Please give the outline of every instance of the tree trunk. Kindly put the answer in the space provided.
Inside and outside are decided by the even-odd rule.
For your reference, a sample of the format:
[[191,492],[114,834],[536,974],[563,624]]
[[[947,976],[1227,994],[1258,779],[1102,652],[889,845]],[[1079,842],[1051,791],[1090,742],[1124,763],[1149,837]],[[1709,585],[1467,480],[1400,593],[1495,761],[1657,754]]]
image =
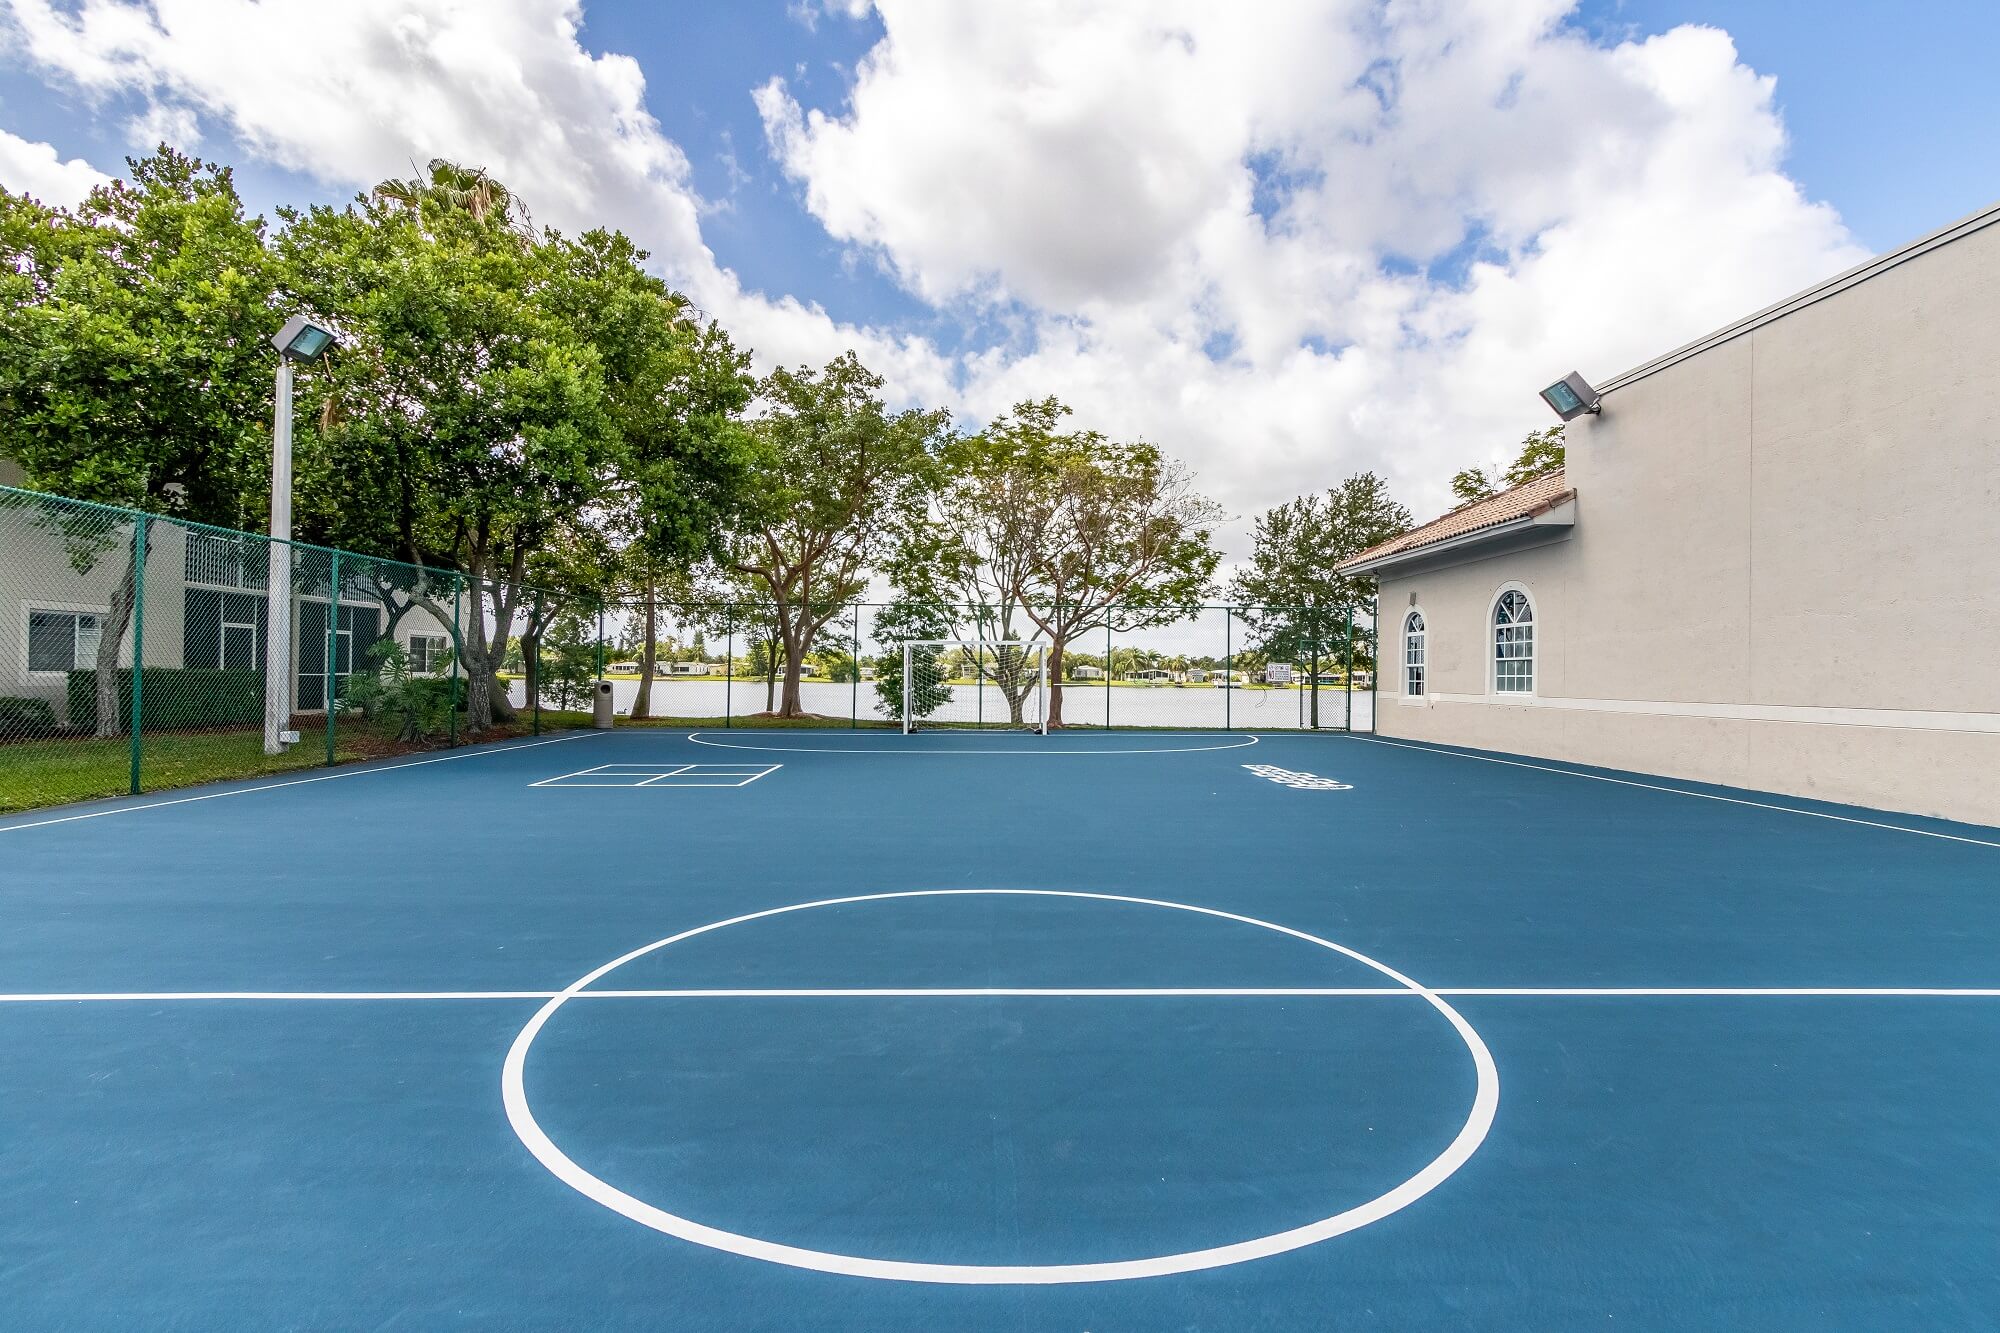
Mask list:
[[634,719],[650,718],[650,701],[657,660],[657,607],[653,599],[654,588],[649,578],[645,586],[644,636],[640,656],[640,681],[630,715]]
[[[95,737],[105,739],[115,737],[124,730],[117,673],[119,656],[134,608],[136,571],[136,550],[128,547],[125,573],[113,594],[100,625],[100,641],[96,655],[94,678],[96,705]],[[135,661],[134,670],[144,665]]]
[[541,676],[539,662],[539,651],[541,632],[540,626],[531,624],[529,631],[521,636],[523,661],[524,697],[528,709],[535,708],[541,686]]
[[784,641],[785,663],[783,694],[778,715],[788,718],[804,717],[801,699],[800,683],[804,651],[805,632],[802,625],[793,628]]

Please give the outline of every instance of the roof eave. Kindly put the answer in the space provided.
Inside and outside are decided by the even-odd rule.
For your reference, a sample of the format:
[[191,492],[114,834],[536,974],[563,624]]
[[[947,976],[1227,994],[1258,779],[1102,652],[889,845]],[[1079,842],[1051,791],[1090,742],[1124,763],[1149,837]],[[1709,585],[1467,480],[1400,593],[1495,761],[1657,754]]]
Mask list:
[[1575,523],[1575,494],[1573,490],[1547,506],[1511,519],[1433,542],[1338,566],[1337,572],[1346,576],[1367,575],[1430,559],[1443,554],[1504,541],[1536,528],[1570,528]]

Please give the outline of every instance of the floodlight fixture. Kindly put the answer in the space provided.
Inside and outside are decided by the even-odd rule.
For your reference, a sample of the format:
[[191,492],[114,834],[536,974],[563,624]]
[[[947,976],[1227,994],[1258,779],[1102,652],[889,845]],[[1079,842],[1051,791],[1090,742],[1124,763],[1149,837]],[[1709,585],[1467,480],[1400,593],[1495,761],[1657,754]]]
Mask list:
[[317,359],[332,347],[336,340],[333,333],[302,316],[295,315],[287,321],[280,331],[272,337],[272,343],[287,361],[309,362]]
[[1541,391],[1540,396],[1563,421],[1567,422],[1580,415],[1600,413],[1601,408],[1600,395],[1578,372],[1573,372]]

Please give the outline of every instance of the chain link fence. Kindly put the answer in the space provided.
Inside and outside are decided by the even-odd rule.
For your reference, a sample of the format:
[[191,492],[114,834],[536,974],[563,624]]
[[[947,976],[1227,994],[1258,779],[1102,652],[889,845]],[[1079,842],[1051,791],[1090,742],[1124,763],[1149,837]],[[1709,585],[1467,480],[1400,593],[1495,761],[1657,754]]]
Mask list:
[[[1208,606],[1169,611],[1120,607],[1065,643],[1059,660],[1051,656],[1050,718],[1066,728],[1372,731],[1376,637],[1373,607],[1326,610]],[[636,600],[602,608],[601,644],[618,716],[703,727],[794,725],[889,727],[899,725],[899,687],[884,682],[899,669],[905,639],[1048,640],[1034,616],[1017,607],[1010,616],[972,605],[938,608],[915,621],[886,603],[857,603],[819,609],[825,623],[803,646],[796,717],[783,716],[787,650],[778,607],[756,602],[685,603]],[[975,715],[1006,715],[1002,687],[969,674],[947,685]]]
[[538,731],[537,709],[507,703],[549,695],[524,688],[539,661],[537,641],[563,610],[532,590],[469,580],[459,574],[10,488],[0,488],[0,813],[225,779],[251,777]]
[[[898,725],[901,642],[914,638],[1049,639],[1025,608],[934,607],[913,622],[907,608],[851,603],[813,608],[817,633],[788,647],[777,607],[754,602],[574,601],[529,587],[0,486],[0,813],[226,779],[246,778],[585,724],[596,680],[609,679],[621,719],[703,728]],[[1049,714],[1069,728],[1372,730],[1375,630],[1371,611],[1222,607],[1113,610],[1050,655]],[[1002,686],[975,675],[945,684],[977,716],[1006,714]],[[786,697],[788,657],[799,656],[796,692]]]

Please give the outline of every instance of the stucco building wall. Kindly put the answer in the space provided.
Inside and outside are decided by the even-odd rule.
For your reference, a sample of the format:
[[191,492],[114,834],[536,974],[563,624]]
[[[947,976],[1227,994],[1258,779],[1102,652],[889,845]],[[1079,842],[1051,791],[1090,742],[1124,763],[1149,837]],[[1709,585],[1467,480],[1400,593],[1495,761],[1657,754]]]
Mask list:
[[[2000,825],[2000,209],[1913,253],[1889,255],[1775,317],[1609,382],[1600,417],[1580,417],[1569,428],[1567,474],[1578,500],[1568,538],[1534,549],[1383,573],[1384,665],[1401,662],[1400,628],[1413,595],[1426,617],[1430,691],[1421,705],[1406,700],[1402,671],[1383,670],[1380,732]],[[1519,581],[1536,602],[1536,695],[1520,701],[1492,693],[1490,603],[1506,582]]]

